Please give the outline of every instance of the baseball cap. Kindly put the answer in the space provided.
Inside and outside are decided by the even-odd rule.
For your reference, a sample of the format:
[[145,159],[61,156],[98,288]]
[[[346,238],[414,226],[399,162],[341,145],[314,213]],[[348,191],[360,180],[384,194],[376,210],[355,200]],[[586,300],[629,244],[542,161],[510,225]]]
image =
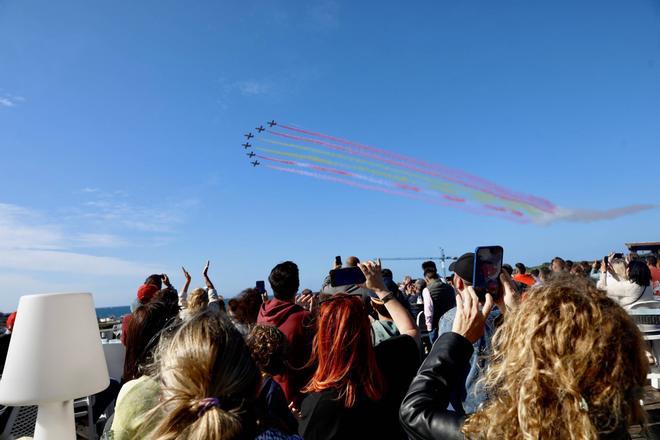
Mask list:
[[137,292],[138,301],[142,304],[148,303],[156,293],[160,290],[158,286],[151,284],[144,284],[140,286]]
[[432,269],[436,271],[437,273],[437,267],[434,261],[430,260],[429,260],[422,263],[422,270],[425,271],[429,269]]
[[462,255],[455,261],[450,264],[449,270],[457,274],[458,276],[471,284],[473,283],[474,256],[474,252],[469,252]]

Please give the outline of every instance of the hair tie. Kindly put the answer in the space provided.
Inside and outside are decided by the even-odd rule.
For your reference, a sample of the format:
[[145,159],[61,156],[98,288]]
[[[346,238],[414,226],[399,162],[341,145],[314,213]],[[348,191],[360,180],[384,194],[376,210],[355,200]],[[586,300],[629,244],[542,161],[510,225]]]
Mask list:
[[199,401],[198,408],[197,417],[200,417],[210,409],[214,407],[220,407],[220,400],[215,397],[207,397]]

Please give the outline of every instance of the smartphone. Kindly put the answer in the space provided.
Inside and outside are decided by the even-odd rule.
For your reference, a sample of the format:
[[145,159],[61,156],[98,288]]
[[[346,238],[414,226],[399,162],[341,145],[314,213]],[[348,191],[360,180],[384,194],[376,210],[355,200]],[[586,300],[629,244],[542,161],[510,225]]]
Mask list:
[[260,294],[266,293],[265,286],[265,282],[263,281],[256,281],[256,285],[255,288]]
[[335,265],[338,266],[342,266],[342,261],[341,256],[336,256],[335,259]]
[[609,258],[608,256],[604,256],[604,263],[606,267],[608,266],[609,262]]
[[335,269],[330,271],[330,283],[332,287],[360,284],[364,283],[366,279],[362,270],[358,267],[349,267],[345,268]]
[[490,293],[495,300],[499,291],[499,276],[501,272],[503,263],[503,248],[500,246],[480,246],[475,249],[475,254],[473,272],[473,287],[481,302],[485,301],[486,294]]
[[623,253],[614,253],[612,257],[614,258],[612,259],[623,259],[624,257]]

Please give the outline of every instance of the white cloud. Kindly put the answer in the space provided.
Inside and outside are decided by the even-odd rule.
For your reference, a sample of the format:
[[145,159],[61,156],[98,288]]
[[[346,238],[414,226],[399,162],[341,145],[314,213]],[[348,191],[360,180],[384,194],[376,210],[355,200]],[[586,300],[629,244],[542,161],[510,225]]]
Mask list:
[[338,2],[331,0],[321,0],[315,1],[309,3],[307,12],[308,18],[307,22],[313,27],[317,29],[319,28],[324,29],[333,29],[339,27],[339,16],[340,8]]
[[[87,248],[96,250],[129,245],[126,240],[114,234],[81,231],[54,222],[51,217],[34,210],[19,206],[0,203],[0,284],[2,291],[0,298],[0,306],[4,311],[15,308],[20,295],[49,292],[84,291],[100,291],[107,288],[108,280],[112,279],[112,284],[124,282],[130,283],[144,278],[145,274],[159,272],[153,265],[111,256],[97,255],[80,251]],[[123,296],[113,296],[111,292],[106,292],[106,298],[101,297],[102,303],[113,304],[129,301],[130,295],[128,289]]]
[[0,96],[0,108],[1,106],[8,107],[14,107],[19,103],[25,101],[24,97],[19,96],[3,95],[5,96]]
[[240,81],[234,84],[239,91],[242,95],[247,96],[263,95],[269,92],[272,86],[267,82],[251,80],[246,81]]
[[105,276],[138,276],[156,271],[153,266],[133,262],[113,257],[96,256],[92,255],[67,251],[38,250],[24,249],[6,249],[0,248],[0,267],[7,269],[69,273],[73,275],[77,274]]
[[240,96],[245,97],[253,97],[273,94],[275,90],[273,81],[268,79],[250,79],[230,81],[222,77],[218,79],[219,91],[219,95],[217,102],[223,110],[227,110],[231,101],[236,97]]
[[23,249],[60,250],[70,248],[83,248],[118,247],[126,244],[125,239],[113,234],[102,233],[72,232],[68,233],[63,226],[47,222],[40,213],[20,206],[0,203],[0,249]]
[[29,270],[52,271],[101,275],[123,275],[143,273],[145,265],[110,257],[102,257],[76,252],[77,248],[104,248],[125,245],[126,241],[117,235],[93,232],[67,232],[65,226],[44,222],[44,217],[37,212],[20,206],[0,203],[0,267],[16,270]]
[[176,226],[182,223],[187,210],[197,205],[198,201],[194,198],[189,198],[183,201],[166,201],[156,207],[143,204],[132,203],[128,194],[123,191],[115,191],[109,192],[96,188],[86,188],[81,191],[86,195],[87,200],[79,206],[65,209],[67,216],[66,221],[81,220],[88,224],[92,224],[96,227],[153,233],[172,233]]

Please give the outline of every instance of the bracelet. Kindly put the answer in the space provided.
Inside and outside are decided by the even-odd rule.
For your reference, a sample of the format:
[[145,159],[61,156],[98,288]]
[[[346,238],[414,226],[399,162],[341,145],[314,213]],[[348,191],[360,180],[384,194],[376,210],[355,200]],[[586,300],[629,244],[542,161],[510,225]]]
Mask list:
[[386,304],[389,301],[395,298],[394,294],[390,292],[387,295],[379,299],[384,303],[382,304]]

